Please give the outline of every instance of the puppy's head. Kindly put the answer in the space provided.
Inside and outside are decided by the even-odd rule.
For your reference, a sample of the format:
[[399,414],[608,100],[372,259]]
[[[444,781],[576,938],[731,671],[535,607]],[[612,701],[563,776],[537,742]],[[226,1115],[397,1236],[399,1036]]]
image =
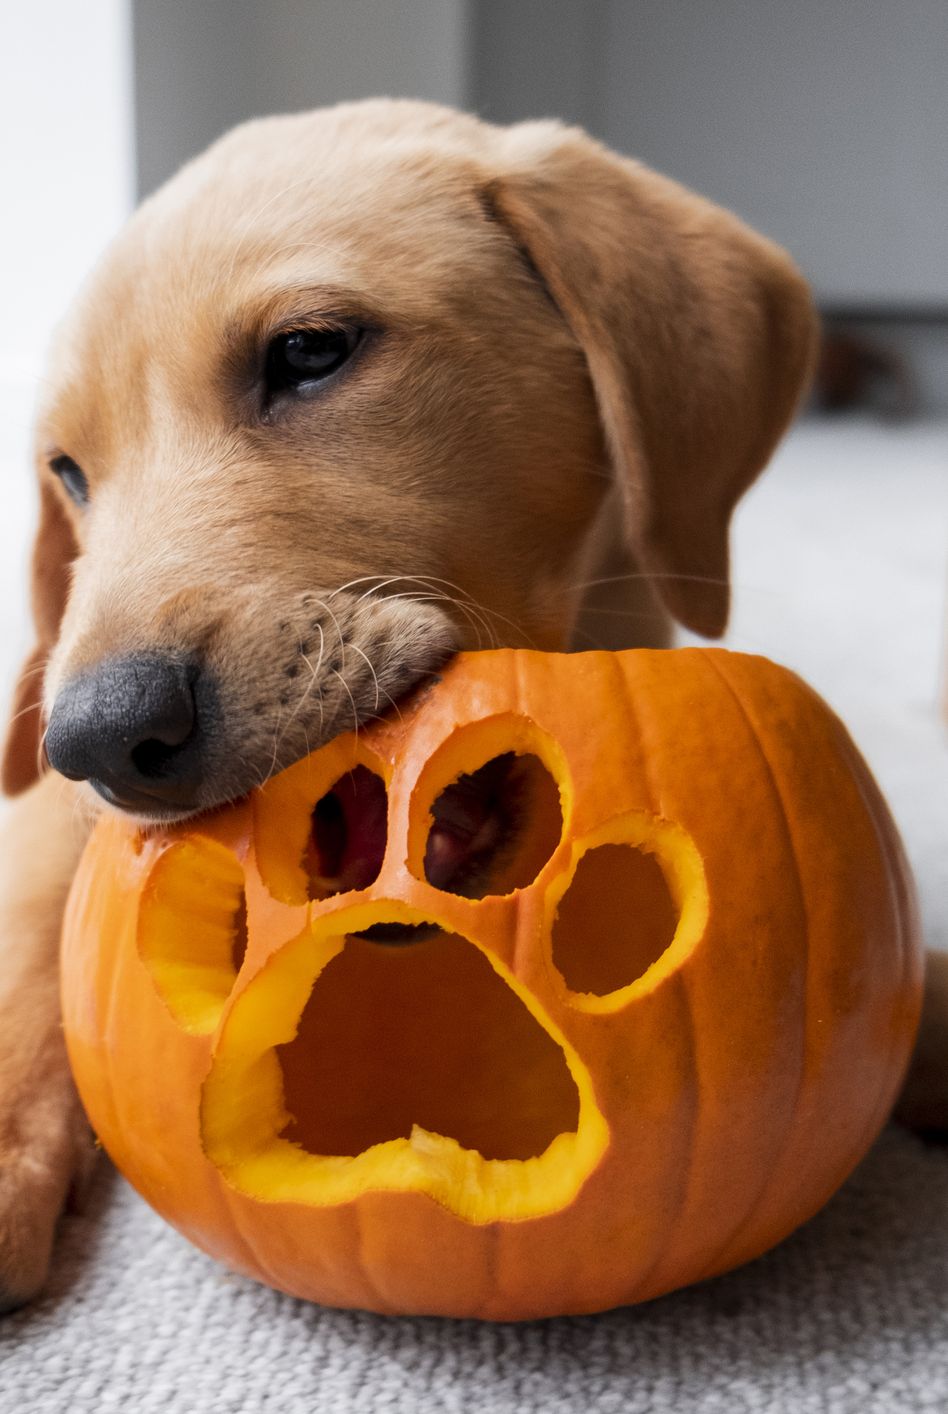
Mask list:
[[630,544],[673,614],[702,633],[719,634],[727,614],[727,528],[732,506],[766,461],[800,394],[812,348],[812,313],[804,284],[784,254],[712,205],[554,122],[498,129],[432,105],[379,101],[249,124],[223,139],[140,208],[57,337],[37,433],[42,513],[33,580],[38,647],[21,678],[4,768],[7,789],[22,789],[35,775],[44,720],[48,759],[113,803],[147,817],[177,817],[235,797],[330,736],[378,712],[458,647],[499,643],[564,648],[576,613],[591,529],[617,485]]

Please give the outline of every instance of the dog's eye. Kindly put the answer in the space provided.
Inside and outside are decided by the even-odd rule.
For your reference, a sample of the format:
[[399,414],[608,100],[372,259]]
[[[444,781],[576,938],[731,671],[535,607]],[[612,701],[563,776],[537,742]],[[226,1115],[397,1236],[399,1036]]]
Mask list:
[[277,336],[271,343],[267,352],[265,377],[268,395],[306,390],[331,375],[347,361],[360,341],[361,331],[353,327],[318,330],[294,330]]
[[70,457],[66,455],[60,455],[53,458],[49,463],[51,471],[59,478],[71,499],[78,505],[85,505],[89,498],[89,488],[87,478],[76,462]]

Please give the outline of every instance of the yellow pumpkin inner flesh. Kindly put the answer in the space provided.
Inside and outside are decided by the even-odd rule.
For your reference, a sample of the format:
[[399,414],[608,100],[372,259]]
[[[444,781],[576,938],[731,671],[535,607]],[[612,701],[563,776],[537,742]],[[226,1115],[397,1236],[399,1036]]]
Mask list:
[[178,1024],[190,1034],[209,1034],[216,1028],[237,976],[245,942],[244,874],[236,857],[221,844],[198,834],[173,845],[158,859],[147,884],[139,916],[138,951],[159,992]]

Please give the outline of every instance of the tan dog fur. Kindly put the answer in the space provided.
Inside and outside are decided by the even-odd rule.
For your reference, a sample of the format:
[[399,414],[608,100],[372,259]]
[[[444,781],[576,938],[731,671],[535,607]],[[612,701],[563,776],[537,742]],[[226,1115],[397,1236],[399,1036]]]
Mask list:
[[[734,503],[765,464],[799,400],[812,360],[815,322],[806,286],[786,255],[723,211],[574,131],[546,121],[501,129],[432,105],[382,100],[249,124],[228,135],[143,205],[102,263],[56,340],[36,437],[43,503],[33,583],[38,645],[19,685],[5,763],[5,786],[20,795],[5,821],[0,899],[0,1285],[9,1304],[28,1298],[44,1278],[57,1213],[91,1152],[59,1039],[55,955],[63,898],[92,811],[88,791],[50,775],[36,783],[43,715],[71,675],[112,655],[140,649],[199,651],[221,687],[221,724],[203,807],[234,796],[397,696],[461,645],[624,646],[661,640],[670,613],[701,633],[720,634],[727,616],[727,527]],[[275,332],[349,321],[369,330],[349,364],[315,397],[263,411],[258,387],[264,349]],[[71,505],[47,467],[58,452],[74,458],[90,480],[89,508]]]

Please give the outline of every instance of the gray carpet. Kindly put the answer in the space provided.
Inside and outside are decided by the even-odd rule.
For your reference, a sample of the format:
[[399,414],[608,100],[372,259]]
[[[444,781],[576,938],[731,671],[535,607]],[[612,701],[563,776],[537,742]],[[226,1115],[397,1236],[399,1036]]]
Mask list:
[[[309,1307],[227,1274],[184,1243],[103,1167],[88,1213],[64,1220],[51,1287],[41,1303],[0,1323],[0,1414],[151,1414],[250,1414],[270,1410],[286,1414],[470,1414],[693,1414],[899,1414],[948,1409],[948,1153],[891,1130],[823,1214],[776,1251],[741,1271],[651,1304],[591,1317],[501,1327],[431,1318],[402,1320]],[[891,801],[918,876],[928,942],[948,947],[948,739],[936,712],[948,522],[948,438],[945,427],[881,428],[862,423],[804,424],[743,507],[736,527],[734,648],[767,653],[801,671],[845,717]],[[0,563],[10,582],[0,613],[13,615],[23,571]],[[8,676],[18,627],[0,638]]]
[[6,1414],[152,1414],[152,1410],[200,1414],[469,1414],[482,1410],[505,1414],[738,1414],[893,1414],[945,1409],[948,1386],[948,1155],[896,1130],[888,1132],[831,1205],[779,1249],[738,1272],[638,1308],[625,1308],[600,1316],[501,1326],[432,1318],[397,1319],[309,1306],[222,1271],[165,1225],[104,1165],[87,1214],[64,1220],[55,1279],[43,1302],[8,1319],[0,1329],[0,1409]]

